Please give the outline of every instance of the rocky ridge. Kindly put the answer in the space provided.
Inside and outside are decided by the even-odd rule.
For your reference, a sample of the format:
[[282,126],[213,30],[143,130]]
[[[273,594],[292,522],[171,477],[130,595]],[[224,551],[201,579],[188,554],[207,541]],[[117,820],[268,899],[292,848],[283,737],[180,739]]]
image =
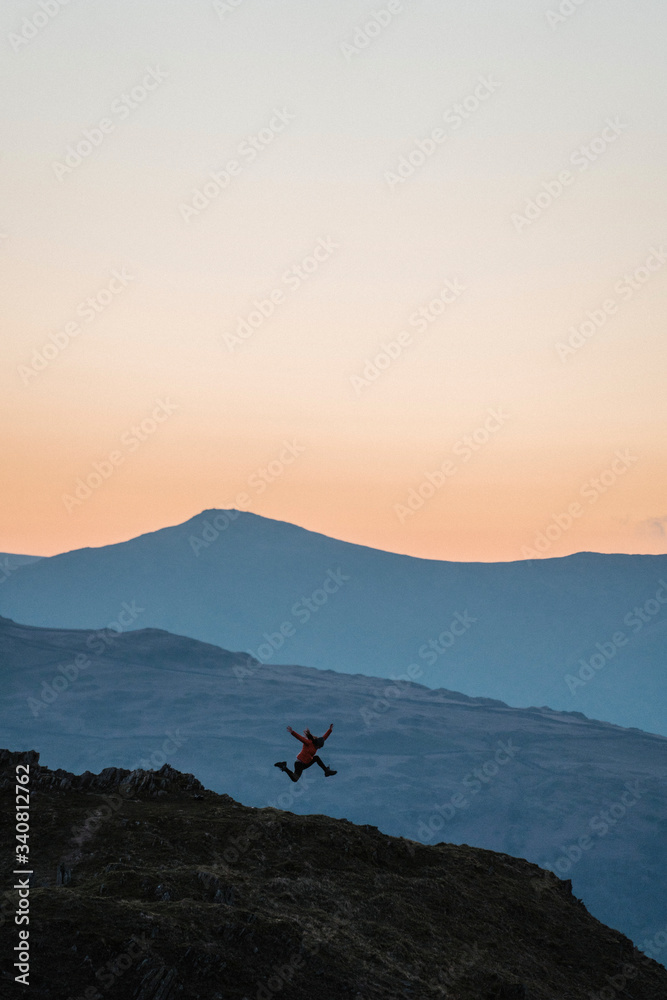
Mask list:
[[[27,763],[30,773],[30,889],[31,995],[37,1000],[105,1000],[107,995],[137,1000],[269,1000],[282,996],[297,1000],[316,995],[319,1000],[424,1000],[437,997],[464,1000],[581,1000],[621,996],[638,1000],[667,1000],[667,971],[635,948],[628,938],[595,920],[571,891],[571,884],[523,860],[463,845],[425,845],[322,815],[300,816],[274,808],[252,809],[205,789],[197,779],[166,766],[155,772],[107,768],[99,774],[76,775],[42,767],[36,752],[18,753],[0,751],[3,844],[12,842],[15,765]],[[16,896],[9,890],[3,898],[3,979],[9,988]],[[3,884],[11,885],[11,862],[3,865]]]

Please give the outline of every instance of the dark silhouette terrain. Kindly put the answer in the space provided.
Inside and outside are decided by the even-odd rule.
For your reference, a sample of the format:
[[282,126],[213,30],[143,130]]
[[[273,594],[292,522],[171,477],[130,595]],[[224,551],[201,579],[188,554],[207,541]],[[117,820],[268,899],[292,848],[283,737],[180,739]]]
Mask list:
[[[29,763],[31,796],[30,995],[38,1000],[119,997],[141,1000],[230,1000],[286,998],[381,1000],[451,997],[460,1000],[588,1000],[601,994],[651,1000],[667,999],[667,970],[638,951],[626,937],[598,922],[572,894],[570,884],[525,861],[491,851],[447,844],[427,846],[322,815],[301,816],[271,808],[253,809],[205,789],[192,775],[184,775],[165,765],[158,771],[129,771],[112,768],[79,776],[39,766],[36,752],[15,753],[0,750],[0,786],[3,846],[12,843],[16,763]],[[16,902],[11,893],[3,908],[3,995],[7,995],[16,931],[12,915]],[[3,885],[11,886],[13,860],[3,862]]]

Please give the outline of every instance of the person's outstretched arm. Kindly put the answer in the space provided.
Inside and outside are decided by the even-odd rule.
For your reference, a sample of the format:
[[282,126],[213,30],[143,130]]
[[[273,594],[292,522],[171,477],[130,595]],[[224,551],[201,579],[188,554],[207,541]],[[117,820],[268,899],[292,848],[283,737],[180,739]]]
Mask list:
[[300,735],[300,734],[293,730],[291,726],[287,726],[287,730],[296,738],[305,744],[309,742],[306,738]]
[[333,728],[333,724],[330,724],[329,728],[328,729],[324,735],[323,733],[323,740],[326,740],[331,733]]

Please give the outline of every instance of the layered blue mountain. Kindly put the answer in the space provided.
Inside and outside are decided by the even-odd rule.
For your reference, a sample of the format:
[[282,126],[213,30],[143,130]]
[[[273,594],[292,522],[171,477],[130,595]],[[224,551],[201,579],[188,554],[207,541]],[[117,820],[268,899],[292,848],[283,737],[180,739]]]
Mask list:
[[63,628],[98,628],[110,623],[123,628],[159,627],[231,649],[247,650],[264,663],[291,662],[345,673],[410,679],[432,688],[445,687],[476,696],[482,694],[521,707],[544,705],[667,735],[667,686],[664,679],[667,630],[667,556],[581,553],[567,557],[492,564],[427,560],[366,548],[245,512],[208,510],[188,521],[114,545],[82,549],[27,564],[13,571],[0,586],[0,614],[36,625]]
[[[158,769],[166,762],[199,778],[206,786],[254,807],[271,806],[301,814],[324,813],[425,843],[465,843],[525,858],[569,880],[594,916],[625,933],[653,957],[665,963],[667,876],[665,852],[667,835],[667,738],[544,708],[516,709],[497,701],[414,684],[298,666],[263,665],[246,656],[152,628],[126,632],[39,629],[0,619],[3,742],[15,750],[38,749],[43,764],[76,772],[114,767]],[[327,778],[315,764],[295,785],[273,763],[293,760],[302,745],[287,732],[286,725],[321,733],[333,722],[333,732],[319,754],[338,774]],[[553,892],[553,880],[546,875],[531,884],[537,894]]]

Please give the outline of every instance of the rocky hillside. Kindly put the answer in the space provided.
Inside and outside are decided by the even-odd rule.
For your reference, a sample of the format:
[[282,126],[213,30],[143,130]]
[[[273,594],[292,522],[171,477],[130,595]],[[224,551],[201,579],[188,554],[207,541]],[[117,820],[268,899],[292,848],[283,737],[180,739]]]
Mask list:
[[[0,751],[1,844],[13,845],[16,764],[27,763],[30,769],[30,995],[36,1000],[101,1000],[107,996],[137,1000],[271,1000],[275,997],[368,1000],[451,998],[458,1000],[577,1000],[620,995],[639,1000],[667,999],[667,970],[638,951],[626,937],[595,920],[571,893],[571,885],[525,861],[494,852],[444,843],[428,846],[322,815],[300,816],[273,808],[253,809],[205,789],[195,778],[164,765],[159,771],[109,769],[77,776],[39,766],[37,754]],[[2,900],[3,995],[21,995],[12,982],[12,950],[19,937],[13,918],[18,896],[10,890]],[[3,851],[3,886],[12,886],[14,858]]]

